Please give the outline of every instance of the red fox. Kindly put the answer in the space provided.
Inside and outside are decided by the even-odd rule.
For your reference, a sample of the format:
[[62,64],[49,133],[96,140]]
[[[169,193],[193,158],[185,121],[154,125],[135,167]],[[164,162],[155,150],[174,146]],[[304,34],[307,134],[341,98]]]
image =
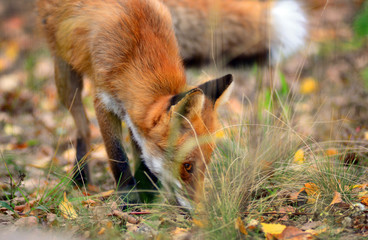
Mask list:
[[276,63],[284,57],[288,57],[303,47],[306,41],[308,24],[307,18],[300,3],[296,0],[162,0],[168,7],[172,15],[174,27],[180,50],[181,55],[187,64],[198,64],[212,62],[230,64],[239,60],[265,60],[270,59],[272,63]]
[[[218,128],[216,109],[228,97],[232,84],[232,76],[228,75],[205,83],[197,87],[187,86],[185,72],[179,52],[169,12],[165,6],[157,0],[38,0],[38,9],[40,22],[51,50],[55,57],[55,81],[61,102],[70,110],[77,128],[77,149],[76,164],[79,170],[75,174],[75,181],[80,184],[85,183],[89,180],[88,168],[80,162],[90,149],[90,137],[89,122],[82,103],[81,94],[84,74],[88,75],[93,81],[95,89],[95,110],[113,174],[119,191],[126,192],[135,189],[137,183],[130,168],[128,160],[121,142],[122,134],[121,120],[125,121],[131,133],[134,147],[139,153],[149,173],[175,190],[177,201],[184,206],[191,206],[179,193],[181,189],[189,199],[197,200],[201,194],[205,169],[210,160],[214,145],[210,137],[205,141],[197,140],[213,134]],[[179,150],[194,138],[198,143],[181,159],[177,158]],[[127,195],[122,193],[123,197],[127,196],[130,202],[140,202],[138,194],[133,191]]]

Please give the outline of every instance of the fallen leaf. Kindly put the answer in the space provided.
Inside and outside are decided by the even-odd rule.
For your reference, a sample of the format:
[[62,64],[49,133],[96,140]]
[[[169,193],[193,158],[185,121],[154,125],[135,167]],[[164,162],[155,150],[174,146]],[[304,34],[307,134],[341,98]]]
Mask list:
[[364,139],[367,140],[368,140],[368,131],[365,131],[364,134]]
[[331,201],[330,206],[334,204],[341,203],[343,202],[341,195],[339,192],[335,191],[334,194],[334,196],[332,202]]
[[241,218],[239,217],[238,217],[235,222],[235,229],[239,230],[242,234],[247,235],[248,235],[248,233]]
[[364,190],[368,185],[368,183],[365,184],[355,185],[354,184],[353,189],[357,188],[362,189]]
[[18,143],[14,144],[9,145],[11,146],[11,150],[20,150],[25,149],[29,146],[28,145],[27,143]]
[[305,231],[306,233],[310,233],[314,236],[316,236],[320,235],[320,234],[325,232],[327,231],[327,227],[322,227],[324,228],[317,229],[313,230],[315,229],[310,229]]
[[99,194],[97,195],[101,198],[107,198],[111,196],[115,191],[116,190],[108,190],[110,191],[106,191]]
[[62,156],[64,156],[62,157],[68,161],[68,163],[73,163],[73,165],[76,157],[76,150],[73,148],[71,148],[63,152]]
[[8,184],[7,184],[0,182],[0,190],[3,190],[8,188]]
[[200,228],[204,228],[206,225],[204,222],[198,219],[193,218],[192,222],[193,222],[194,225]]
[[[187,236],[188,232],[188,229],[180,228],[181,227],[177,227],[172,231],[171,232],[172,239],[188,239],[186,238],[184,237]],[[163,237],[162,239],[166,239],[168,238]]]
[[358,194],[358,198],[361,199],[366,198],[364,197],[368,196],[368,191],[363,191],[365,192],[359,192]]
[[336,149],[330,148],[332,149],[327,149],[326,151],[326,155],[329,156],[334,156],[338,154],[338,151]]
[[64,200],[59,204],[59,208],[63,217],[66,219],[76,219],[78,215],[77,214],[73,206],[66,197],[66,192],[64,192]]
[[51,163],[58,165],[59,164],[59,160],[57,158],[51,157],[47,156],[49,157],[45,157],[38,159],[37,159],[32,162],[26,165],[32,167],[39,169],[45,169],[49,168]]
[[[29,211],[31,207],[33,207],[37,201],[35,200],[33,200],[26,203],[27,204],[19,205],[14,207],[14,210],[25,213]],[[27,211],[24,209],[28,209]]]
[[26,214],[30,214],[31,210],[31,207],[29,203],[26,203],[24,208],[22,212],[22,213],[26,215]]
[[318,186],[315,184],[311,182],[310,183],[306,183],[304,186],[304,188],[308,196],[308,203],[311,204],[315,203],[317,197],[320,191]]
[[295,227],[291,226],[287,226],[283,231],[281,234],[279,239],[297,240],[304,240],[311,239],[313,238],[311,234],[312,233],[307,233]]
[[95,201],[91,199],[87,199],[87,200],[82,201],[82,203],[84,207],[88,207],[95,206],[97,204],[96,201]]
[[250,230],[256,229],[259,224],[259,221],[255,219],[251,219],[247,226],[247,229]]
[[312,221],[314,222],[309,222],[305,224],[301,227],[301,230],[305,231],[308,230],[316,228],[322,225],[322,222],[320,221]]
[[97,234],[100,235],[104,234],[106,230],[106,228],[102,227]]
[[361,203],[366,206],[368,206],[368,195],[361,197]]
[[221,130],[216,131],[215,136],[216,139],[223,139],[225,137],[225,133],[224,130],[221,129]]
[[303,149],[299,149],[299,151],[298,149],[294,156],[294,162],[300,164],[304,163],[304,153]]
[[265,234],[266,238],[269,235],[273,236],[271,237],[276,237],[276,238],[283,232],[286,227],[285,225],[279,224],[271,224],[261,223],[262,229],[262,230]]
[[129,215],[128,213],[122,212],[118,210],[114,210],[111,212],[113,213],[108,215],[115,216],[128,222],[132,224],[138,224],[140,221],[134,217]]
[[307,77],[302,80],[300,87],[300,93],[303,94],[310,94],[315,92],[318,88],[318,84],[316,80],[312,77]]

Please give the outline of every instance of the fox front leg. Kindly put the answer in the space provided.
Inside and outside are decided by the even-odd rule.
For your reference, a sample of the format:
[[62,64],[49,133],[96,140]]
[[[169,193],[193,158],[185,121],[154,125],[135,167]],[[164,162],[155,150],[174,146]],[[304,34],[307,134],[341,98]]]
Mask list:
[[109,159],[109,163],[116,183],[117,188],[120,193],[120,197],[127,203],[139,203],[140,199],[138,194],[136,191],[136,181],[132,175],[131,170],[129,165],[129,161],[121,142],[122,134],[122,130],[121,121],[119,117],[114,113],[107,110],[103,103],[97,98],[95,100],[95,106],[96,114]]

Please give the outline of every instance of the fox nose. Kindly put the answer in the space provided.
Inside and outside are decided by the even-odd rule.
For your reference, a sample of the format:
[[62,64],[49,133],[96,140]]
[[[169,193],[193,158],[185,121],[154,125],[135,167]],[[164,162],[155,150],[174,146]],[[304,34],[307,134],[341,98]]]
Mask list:
[[181,207],[184,211],[189,212],[192,210],[193,210],[193,206],[190,202],[189,200],[182,196],[177,192],[175,192],[176,202],[177,200],[177,205],[181,206]]

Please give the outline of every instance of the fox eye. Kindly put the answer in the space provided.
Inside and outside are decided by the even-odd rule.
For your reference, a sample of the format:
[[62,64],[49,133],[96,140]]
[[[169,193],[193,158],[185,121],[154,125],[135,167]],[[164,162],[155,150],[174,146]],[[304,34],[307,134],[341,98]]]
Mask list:
[[193,173],[193,165],[190,163],[184,163],[184,165],[183,165],[185,169],[188,173]]

